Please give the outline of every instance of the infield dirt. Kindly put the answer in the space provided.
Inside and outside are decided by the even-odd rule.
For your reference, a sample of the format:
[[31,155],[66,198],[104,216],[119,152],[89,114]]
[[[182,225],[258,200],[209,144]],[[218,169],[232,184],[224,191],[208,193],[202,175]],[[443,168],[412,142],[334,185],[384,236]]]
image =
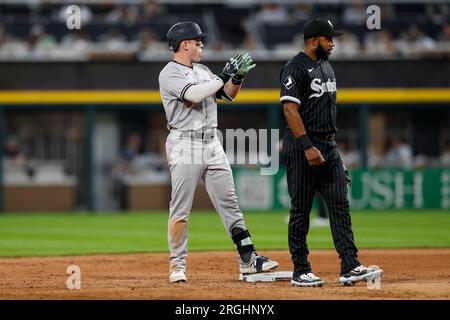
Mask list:
[[[236,252],[190,252],[187,259],[188,283],[170,284],[168,280],[168,253],[95,255],[56,257],[4,258],[0,259],[0,299],[145,299],[152,300],[165,299],[169,300],[184,299],[188,300],[225,299],[241,300],[254,299],[280,300],[305,299],[450,299],[450,249],[399,249],[380,250],[360,250],[360,260],[367,265],[377,265],[384,269],[384,273],[380,289],[369,289],[363,281],[352,287],[341,287],[337,282],[339,274],[339,260],[336,252],[331,250],[313,250],[310,255],[313,271],[327,283],[321,288],[294,288],[287,281],[268,283],[246,283],[239,280],[237,257]],[[276,260],[281,264],[277,271],[291,271],[292,267],[289,251],[261,251],[258,253]],[[69,276],[66,272],[67,267],[74,264],[81,268],[81,290],[67,290],[66,281]]]

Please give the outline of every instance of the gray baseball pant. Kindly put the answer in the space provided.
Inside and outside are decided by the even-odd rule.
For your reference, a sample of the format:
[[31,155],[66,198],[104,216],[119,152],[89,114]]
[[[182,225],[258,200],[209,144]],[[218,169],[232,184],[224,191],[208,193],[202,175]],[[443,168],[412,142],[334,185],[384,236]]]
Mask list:
[[166,149],[171,175],[171,181],[172,187],[169,218],[168,223],[168,243],[170,251],[170,272],[176,269],[186,271],[187,241],[188,243],[187,225],[194,197],[195,191],[199,181],[203,182],[210,198],[231,238],[231,230],[236,227],[247,230],[242,213],[238,205],[231,168],[220,141],[216,136],[207,142],[197,139],[180,137],[181,132],[177,130],[171,130],[166,142]]

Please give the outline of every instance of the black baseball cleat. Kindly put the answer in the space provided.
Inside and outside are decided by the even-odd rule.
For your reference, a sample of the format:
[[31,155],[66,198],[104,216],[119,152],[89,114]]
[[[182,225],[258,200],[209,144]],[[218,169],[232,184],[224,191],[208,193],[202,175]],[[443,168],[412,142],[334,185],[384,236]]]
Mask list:
[[304,273],[297,277],[293,277],[291,280],[291,284],[294,286],[301,287],[321,287],[324,283],[324,281],[320,278],[315,275],[311,272],[309,273]]
[[350,286],[354,285],[354,283],[361,281],[366,281],[373,278],[381,276],[383,274],[383,270],[369,267],[366,267],[362,265],[360,265],[349,272],[340,276],[339,278],[339,282],[341,285]]

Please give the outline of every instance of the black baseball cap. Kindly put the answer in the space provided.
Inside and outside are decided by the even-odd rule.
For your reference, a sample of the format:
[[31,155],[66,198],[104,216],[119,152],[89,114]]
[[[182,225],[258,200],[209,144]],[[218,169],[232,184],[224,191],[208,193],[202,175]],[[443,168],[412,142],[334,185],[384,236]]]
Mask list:
[[304,39],[308,39],[308,38],[321,36],[330,37],[336,37],[344,34],[343,32],[334,30],[334,27],[330,20],[322,19],[315,19],[308,21],[305,25],[303,29],[303,35]]

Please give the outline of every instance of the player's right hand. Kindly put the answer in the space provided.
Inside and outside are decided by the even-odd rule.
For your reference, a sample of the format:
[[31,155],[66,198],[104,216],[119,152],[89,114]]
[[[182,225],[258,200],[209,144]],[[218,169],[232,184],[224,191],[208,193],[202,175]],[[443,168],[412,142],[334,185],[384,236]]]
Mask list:
[[224,72],[234,75],[238,73],[239,69],[241,69],[242,66],[244,62],[244,58],[242,54],[239,54],[234,57],[229,59],[224,68],[223,71]]
[[321,153],[317,148],[313,147],[310,148],[304,151],[305,153],[306,158],[308,161],[309,165],[314,166],[319,166],[324,164],[325,162],[325,160]]
[[220,74],[216,75],[223,80],[224,84],[228,82],[228,80],[236,74],[241,66],[243,62],[243,58],[242,55],[238,55],[233,58],[230,58],[229,62],[227,62],[222,72]]

